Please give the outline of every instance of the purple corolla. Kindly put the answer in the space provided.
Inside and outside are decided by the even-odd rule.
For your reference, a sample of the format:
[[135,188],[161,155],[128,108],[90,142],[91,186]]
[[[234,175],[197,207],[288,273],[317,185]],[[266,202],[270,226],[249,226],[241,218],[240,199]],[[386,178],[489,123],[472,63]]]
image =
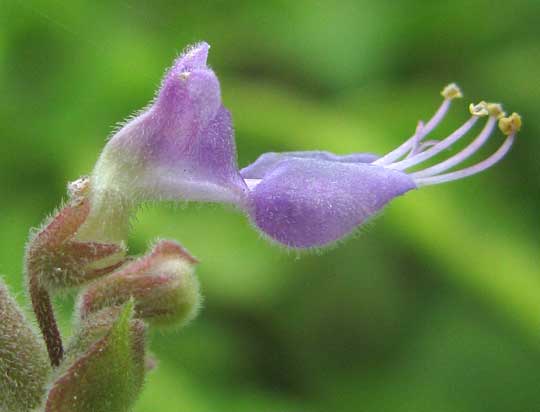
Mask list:
[[[379,212],[389,201],[413,189],[463,178],[483,171],[499,161],[509,150],[521,125],[521,118],[516,114],[506,117],[500,105],[483,102],[470,106],[471,117],[448,137],[438,141],[426,139],[447,113],[453,99],[462,96],[459,89],[454,83],[444,88],[442,105],[427,123],[419,122],[414,134],[399,147],[383,156],[368,154],[353,154],[341,156],[321,151],[274,153],[262,154],[253,164],[238,170],[231,115],[222,105],[219,83],[215,74],[206,64],[209,46],[203,42],[188,49],[167,72],[155,99],[147,108],[130,120],[109,140],[91,176],[93,209],[100,211],[81,233],[92,232],[91,227],[109,225],[122,214],[117,209],[128,211],[139,202],[161,200],[181,200],[223,202],[236,205],[248,215],[256,227],[273,240],[291,248],[308,248],[325,246],[343,238],[368,219]],[[469,145],[456,154],[432,166],[418,169],[419,165],[451,147],[468,133],[482,116],[487,118],[485,125]],[[480,163],[460,169],[459,165],[483,146],[498,123],[506,138],[498,150]],[[112,216],[109,222],[103,215],[107,209]]]

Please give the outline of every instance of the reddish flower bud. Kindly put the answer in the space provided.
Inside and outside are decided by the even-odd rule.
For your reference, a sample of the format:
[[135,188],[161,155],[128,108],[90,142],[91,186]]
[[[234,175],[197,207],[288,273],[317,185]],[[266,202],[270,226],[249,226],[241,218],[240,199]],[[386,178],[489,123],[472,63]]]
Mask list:
[[85,319],[91,314],[96,313],[104,308],[121,304],[133,297],[135,301],[135,312],[137,316],[149,322],[153,325],[182,325],[194,318],[200,305],[199,285],[194,273],[194,265],[198,262],[181,246],[175,242],[167,240],[163,240],[158,242],[150,253],[135,261],[128,263],[113,273],[89,285],[80,298],[79,307],[79,312],[81,319]]

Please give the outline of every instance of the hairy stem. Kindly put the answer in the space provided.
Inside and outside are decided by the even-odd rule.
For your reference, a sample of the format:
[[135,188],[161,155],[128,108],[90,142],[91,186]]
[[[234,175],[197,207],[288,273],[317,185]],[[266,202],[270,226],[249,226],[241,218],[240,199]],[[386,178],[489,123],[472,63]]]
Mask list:
[[40,285],[36,274],[34,274],[29,267],[28,282],[29,292],[31,299],[33,310],[36,316],[43,337],[46,345],[52,367],[58,367],[63,357],[64,351],[61,336],[55,318],[51,300],[48,291]]

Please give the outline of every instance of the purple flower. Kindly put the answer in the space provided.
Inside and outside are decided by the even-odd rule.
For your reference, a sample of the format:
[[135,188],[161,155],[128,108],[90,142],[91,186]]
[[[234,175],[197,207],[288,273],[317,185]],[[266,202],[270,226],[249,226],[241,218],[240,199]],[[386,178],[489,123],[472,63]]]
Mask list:
[[[221,102],[219,84],[214,72],[205,66],[209,45],[200,43],[181,55],[166,74],[156,99],[148,108],[131,120],[111,138],[98,161],[92,177],[93,199],[105,199],[104,193],[117,193],[118,197],[137,199],[133,202],[168,199],[225,202],[237,205],[265,235],[284,245],[295,248],[307,248],[325,246],[343,238],[368,219],[376,214],[392,199],[420,186],[443,183],[479,173],[499,161],[509,150],[521,125],[521,118],[516,114],[506,117],[500,105],[484,102],[470,106],[471,117],[454,132],[440,141],[426,140],[427,135],[443,120],[454,98],[461,97],[461,91],[453,83],[443,90],[443,103],[429,121],[419,124],[414,134],[396,149],[381,157],[371,154],[354,154],[341,156],[321,151],[274,153],[263,154],[252,164],[238,171],[231,118]],[[488,119],[477,137],[460,152],[430,167],[411,171],[419,165],[452,146],[469,132],[478,120],[484,116]],[[500,148],[485,160],[473,166],[451,171],[483,146],[494,130],[497,121],[506,138]]]
[[227,202],[241,204],[247,192],[245,184],[238,172],[231,116],[222,104],[219,83],[215,73],[206,66],[209,44],[201,43],[190,48],[176,60],[172,67],[167,71],[154,101],[138,115],[127,122],[109,141],[99,159],[93,174],[93,187],[97,190],[114,191],[121,195],[129,191],[129,197],[139,200],[187,200]]

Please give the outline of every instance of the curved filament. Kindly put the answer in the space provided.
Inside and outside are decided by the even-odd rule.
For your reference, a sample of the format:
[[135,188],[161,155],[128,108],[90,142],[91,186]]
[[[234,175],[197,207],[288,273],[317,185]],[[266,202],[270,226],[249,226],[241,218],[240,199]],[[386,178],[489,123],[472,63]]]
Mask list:
[[464,136],[474,125],[478,119],[478,116],[473,116],[460,127],[446,138],[428,149],[410,158],[387,165],[386,167],[397,170],[404,170],[431,158],[447,148]]
[[424,126],[417,129],[414,135],[397,148],[373,162],[373,164],[385,166],[397,160],[405,155],[416,144],[420,143],[422,139],[430,133],[442,120],[446,114],[451,104],[451,98],[446,98],[431,119]]
[[496,120],[494,117],[490,117],[483,129],[476,138],[468,146],[458,153],[444,161],[433,166],[411,174],[413,178],[427,177],[435,175],[445,171],[461,163],[480,149],[489,138],[496,124]]
[[443,183],[464,178],[471,175],[479,173],[492,166],[504,157],[510,149],[515,139],[515,132],[507,137],[501,146],[493,155],[481,162],[473,166],[457,171],[440,175],[415,179],[415,181],[418,186],[422,186]]

